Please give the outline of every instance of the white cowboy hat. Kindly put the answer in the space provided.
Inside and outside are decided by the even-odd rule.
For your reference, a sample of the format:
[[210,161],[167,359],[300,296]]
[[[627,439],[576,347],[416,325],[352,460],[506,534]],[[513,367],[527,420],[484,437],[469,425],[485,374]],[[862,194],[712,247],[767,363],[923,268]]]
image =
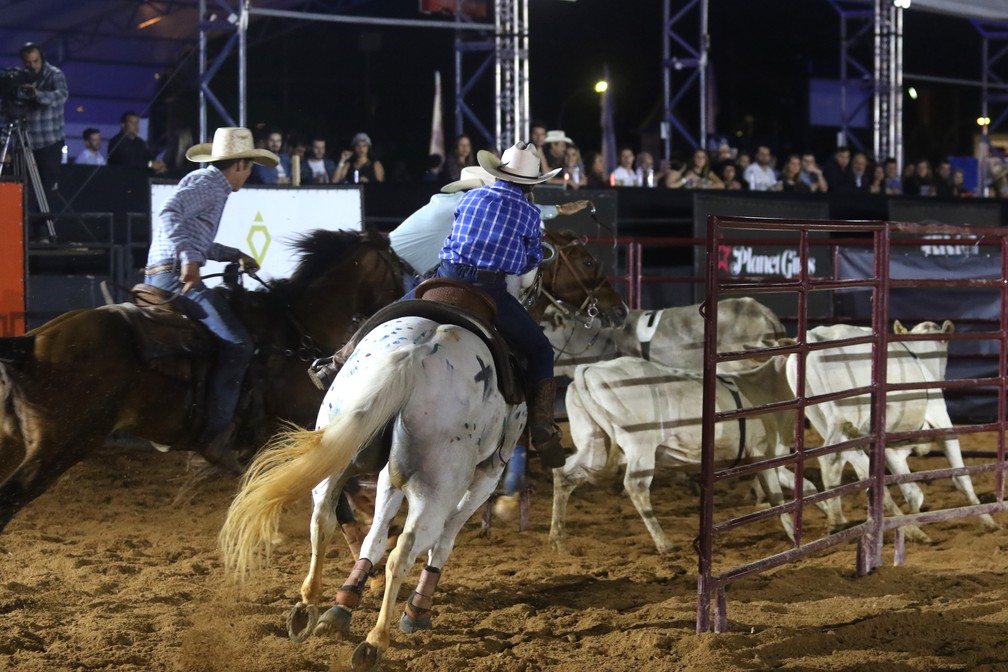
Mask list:
[[252,159],[255,163],[269,167],[275,167],[279,162],[279,157],[270,150],[255,148],[252,134],[249,129],[238,127],[224,127],[216,129],[212,143],[204,143],[193,146],[186,153],[186,158],[192,162],[205,163],[230,159]]
[[573,140],[565,134],[564,130],[548,130],[543,144],[558,142],[569,144],[575,144]]
[[480,150],[477,155],[478,163],[491,175],[501,180],[518,184],[536,184],[546,181],[560,172],[561,168],[557,168],[545,174],[541,174],[541,159],[534,145],[519,142],[504,151],[503,156],[499,158],[489,151],[485,150]]
[[442,187],[441,191],[445,193],[455,193],[461,191],[465,191],[484,186],[490,186],[495,182],[496,178],[480,166],[468,166],[461,169],[460,179],[447,184]]

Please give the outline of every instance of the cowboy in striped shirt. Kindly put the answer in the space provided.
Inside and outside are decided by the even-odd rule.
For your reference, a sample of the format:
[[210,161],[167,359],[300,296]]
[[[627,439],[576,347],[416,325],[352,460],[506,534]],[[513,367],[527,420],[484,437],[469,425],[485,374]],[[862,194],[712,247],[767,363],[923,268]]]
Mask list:
[[252,339],[223,296],[207,288],[201,279],[200,270],[207,260],[238,262],[245,270],[256,271],[259,265],[253,258],[237,249],[214,242],[227,198],[242,187],[251,174],[253,163],[275,167],[279,158],[267,149],[255,149],[251,132],[244,128],[218,128],[213,142],[194,146],[185,153],[189,161],[211,164],[190,173],[179,182],[178,189],[167,201],[153,223],[152,240],[145,272],[147,283],[179,295],[178,299],[189,316],[205,325],[219,340],[217,363],[210,375],[206,402],[207,414],[202,442],[209,442],[202,455],[212,462],[235,471],[240,471],[231,448],[234,430],[233,420],[243,378],[253,352]]

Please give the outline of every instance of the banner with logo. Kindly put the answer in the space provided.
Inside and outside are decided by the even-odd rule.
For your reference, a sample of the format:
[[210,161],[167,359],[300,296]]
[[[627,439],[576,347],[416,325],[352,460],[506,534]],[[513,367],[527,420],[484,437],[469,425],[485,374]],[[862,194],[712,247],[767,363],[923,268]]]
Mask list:
[[[223,213],[216,242],[238,248],[256,259],[262,268],[258,275],[264,280],[289,277],[298,263],[297,252],[292,244],[297,238],[315,229],[362,231],[363,211],[363,195],[359,185],[345,187],[329,186],[316,188],[308,187],[293,188],[247,187],[230,195]],[[166,200],[176,191],[176,185],[151,184],[151,221],[155,221]],[[202,271],[203,275],[223,272],[225,263],[209,261]],[[219,285],[220,277],[207,280],[208,285]]]

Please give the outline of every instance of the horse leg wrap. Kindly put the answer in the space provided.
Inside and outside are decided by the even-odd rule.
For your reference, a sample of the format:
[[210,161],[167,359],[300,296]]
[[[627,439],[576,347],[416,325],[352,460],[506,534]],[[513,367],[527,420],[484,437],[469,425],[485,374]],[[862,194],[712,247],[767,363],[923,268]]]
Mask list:
[[421,618],[428,615],[433,605],[433,597],[440,575],[440,570],[426,565],[422,572],[415,592],[406,603],[405,611],[411,618]]
[[340,527],[345,540],[355,559],[359,559],[362,543],[364,538],[359,526],[356,522],[342,523]]
[[338,590],[336,596],[336,604],[351,610],[358,606],[365,585],[372,567],[371,561],[363,557],[356,562],[348,578],[347,583]]

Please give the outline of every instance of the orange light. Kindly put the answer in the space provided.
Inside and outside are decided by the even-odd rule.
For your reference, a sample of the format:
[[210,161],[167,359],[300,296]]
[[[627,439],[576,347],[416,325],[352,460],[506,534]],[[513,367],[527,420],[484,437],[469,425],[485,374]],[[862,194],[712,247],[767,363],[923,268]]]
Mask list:
[[156,24],[164,18],[163,16],[157,16],[147,20],[137,25],[137,29],[143,29],[152,25]]

